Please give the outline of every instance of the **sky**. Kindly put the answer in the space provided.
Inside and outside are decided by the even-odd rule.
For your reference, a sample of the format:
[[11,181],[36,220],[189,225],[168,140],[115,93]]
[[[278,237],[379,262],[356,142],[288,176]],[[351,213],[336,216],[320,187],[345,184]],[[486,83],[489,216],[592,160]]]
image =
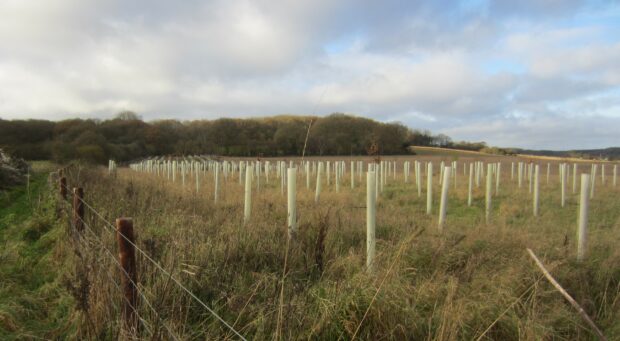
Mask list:
[[431,1],[306,0],[270,1],[58,0],[0,0],[0,119],[25,119],[110,118],[124,109],[136,112],[146,120],[173,118],[181,120],[268,116],[280,114],[326,114],[342,112],[389,122],[398,121],[412,128],[447,134],[455,140],[484,141],[496,146],[544,149],[581,149],[620,146],[620,1],[501,0]]

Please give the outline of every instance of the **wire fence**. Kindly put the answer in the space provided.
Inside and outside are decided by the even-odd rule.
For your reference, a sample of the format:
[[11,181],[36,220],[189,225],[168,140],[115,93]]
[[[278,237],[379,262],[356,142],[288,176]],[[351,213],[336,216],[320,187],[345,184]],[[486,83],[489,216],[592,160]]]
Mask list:
[[[67,208],[72,208],[73,212],[68,216],[73,217],[72,225],[73,231],[80,246],[87,250],[93,249],[88,244],[89,240],[95,246],[99,247],[120,271],[122,276],[131,284],[144,304],[171,338],[175,340],[180,340],[179,336],[175,333],[157,311],[145,294],[144,289],[134,282],[131,276],[95,231],[85,219],[85,209],[79,213],[76,207],[78,203],[87,209],[91,217],[95,218],[104,226],[104,230],[116,236],[120,244],[121,238],[140,254],[163,276],[168,279],[189,297],[203,308],[226,328],[241,340],[247,339],[194,293],[181,283],[181,281],[154,259],[116,226],[75,191],[71,190],[66,178],[61,176],[62,172],[70,171],[67,167],[58,172],[58,181],[61,197],[68,204]],[[119,291],[135,315],[139,323],[150,336],[156,337],[157,333],[139,313],[138,307],[134,306],[123,293],[127,289],[122,287],[107,273],[109,279]],[[79,233],[75,227],[78,223],[92,237],[88,240],[85,234]],[[73,196],[73,202],[68,197],[68,192]],[[75,180],[79,182],[79,169]]]

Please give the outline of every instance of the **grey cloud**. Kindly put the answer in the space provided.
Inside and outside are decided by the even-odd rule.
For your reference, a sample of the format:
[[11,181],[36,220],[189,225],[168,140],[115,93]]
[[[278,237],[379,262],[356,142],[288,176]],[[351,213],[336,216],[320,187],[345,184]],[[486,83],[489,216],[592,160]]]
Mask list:
[[[464,8],[454,2],[390,1],[202,1],[92,1],[0,2],[0,116],[11,118],[109,117],[123,108],[138,111],[147,119],[162,118],[186,119],[272,115],[281,113],[320,114],[341,111],[387,120],[398,120],[418,128],[430,128],[464,138],[508,146],[523,143],[539,143],[541,147],[562,145],[568,131],[575,131],[574,144],[614,144],[607,125],[617,124],[620,72],[618,41],[608,42],[612,27],[562,27],[557,20],[577,14],[588,6],[580,3],[532,2],[521,3],[493,2],[488,6]],[[485,71],[484,66],[491,58],[524,65],[522,70]],[[340,51],[330,52],[325,46],[340,43]],[[585,126],[598,131],[600,136],[588,136]]]

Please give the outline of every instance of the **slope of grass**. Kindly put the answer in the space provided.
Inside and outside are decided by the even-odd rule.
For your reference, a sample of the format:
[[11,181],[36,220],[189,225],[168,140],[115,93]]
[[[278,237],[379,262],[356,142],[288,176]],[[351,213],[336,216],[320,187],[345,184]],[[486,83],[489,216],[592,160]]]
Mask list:
[[2,194],[0,200],[0,338],[4,340],[18,340],[44,338],[49,339],[61,339],[70,335],[71,328],[70,319],[74,304],[63,283],[61,275],[68,264],[64,263],[65,258],[60,249],[64,231],[56,217],[56,207],[47,184],[47,172],[40,172],[32,174],[29,188],[24,185]]

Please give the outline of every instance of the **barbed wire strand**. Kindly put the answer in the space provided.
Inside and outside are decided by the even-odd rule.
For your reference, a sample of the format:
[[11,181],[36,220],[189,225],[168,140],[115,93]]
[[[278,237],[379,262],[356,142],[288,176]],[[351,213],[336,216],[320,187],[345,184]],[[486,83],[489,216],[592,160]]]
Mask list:
[[[137,291],[140,296],[145,302],[146,304],[159,320],[168,332],[175,340],[180,340],[169,328],[158,313],[142,291],[139,287],[137,283],[134,282],[111,251],[106,247],[101,239],[97,236],[89,225],[82,219],[78,217],[84,224],[97,242],[97,244],[107,252],[112,260],[130,282],[135,286]],[[137,313],[136,309],[133,310]],[[80,239],[78,236],[78,240]],[[132,304],[128,302],[130,305]]]
[[[129,301],[124,295],[121,295],[123,298],[129,305],[134,311],[139,320],[150,335],[153,336],[153,333],[149,327],[145,319],[141,316],[140,315],[135,307]],[[118,284],[113,280],[109,274],[108,272],[108,278],[109,278],[117,288],[118,290],[122,292],[122,290]],[[86,241],[81,239],[82,238],[77,238],[81,244],[85,247],[87,246]]]
[[[77,199],[87,207],[106,224],[113,230],[117,232],[120,236],[133,246],[148,260],[157,268],[167,276],[178,286],[195,300],[213,316],[223,324],[243,341],[247,341],[247,339],[236,330],[218,314],[186,287],[169,272],[162,267],[159,263],[154,260],[144,251],[140,248],[132,241],[122,233],[112,224],[106,219],[95,209],[82,198]],[[68,185],[64,187],[68,189]]]

